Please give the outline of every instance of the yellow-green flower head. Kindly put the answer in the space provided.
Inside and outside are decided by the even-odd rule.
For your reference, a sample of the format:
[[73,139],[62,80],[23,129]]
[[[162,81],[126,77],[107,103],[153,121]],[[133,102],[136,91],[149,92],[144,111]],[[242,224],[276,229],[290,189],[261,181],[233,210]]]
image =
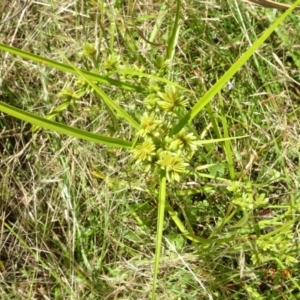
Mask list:
[[94,45],[90,43],[84,43],[83,48],[82,54],[87,57],[91,57],[91,58],[95,57],[96,53],[96,49]]
[[168,181],[179,181],[180,179],[180,173],[184,172],[188,164],[184,162],[180,155],[175,155],[172,153],[168,151],[162,151],[159,156],[160,158],[157,163],[157,164],[161,166],[161,168],[165,170]]
[[177,134],[173,137],[171,142],[170,143],[170,149],[177,151],[177,150],[181,150],[184,152],[189,152],[189,153],[193,152],[197,150],[197,145],[195,141],[196,140],[196,136],[192,133],[187,133],[185,129],[183,129]]
[[158,103],[161,107],[164,110],[169,113],[173,112],[180,107],[185,106],[187,105],[188,101],[182,96],[180,96],[178,92],[174,86],[167,86],[165,87],[165,91],[164,93],[160,92],[158,92],[158,96],[162,99],[162,101],[158,101]]
[[120,57],[114,54],[109,55],[106,59],[105,59],[103,63],[103,67],[105,70],[109,70],[117,68],[120,62]]
[[79,78],[75,83],[76,86],[80,88],[85,90],[89,88],[89,85],[85,79],[81,77],[79,77]]
[[145,73],[145,69],[144,65],[141,65],[139,66],[135,64],[133,66],[132,64],[132,69],[135,71],[143,73],[144,71]]
[[152,112],[149,116],[147,112],[145,112],[141,118],[141,128],[138,134],[144,137],[150,136],[150,135],[155,133],[162,121],[155,118],[155,114],[153,113]]
[[63,99],[68,101],[78,99],[78,97],[75,91],[71,88],[66,88],[62,90],[58,95]]
[[136,147],[133,151],[134,157],[136,161],[137,164],[144,161],[151,162],[153,157],[156,153],[155,148],[155,146],[151,139],[145,141],[141,144],[136,146]]

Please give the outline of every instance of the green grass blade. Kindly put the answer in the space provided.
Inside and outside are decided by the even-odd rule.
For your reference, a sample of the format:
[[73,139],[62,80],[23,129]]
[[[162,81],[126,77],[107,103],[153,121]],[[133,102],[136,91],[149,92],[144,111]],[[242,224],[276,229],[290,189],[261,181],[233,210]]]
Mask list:
[[215,134],[218,138],[220,138],[222,137],[221,132],[219,127],[218,122],[215,115],[216,112],[215,109],[213,109],[211,104],[210,101],[206,107],[208,115],[209,115],[210,121],[212,124],[213,129]]
[[157,229],[156,242],[155,256],[154,269],[153,282],[151,300],[155,300],[155,296],[157,280],[159,265],[161,249],[163,230],[164,216],[166,200],[166,175],[164,171],[161,171],[160,180],[159,198],[158,207]]
[[174,134],[178,133],[186,124],[192,121],[195,117],[208,103],[224,86],[236,73],[251,57],[254,53],[265,41],[271,34],[286,18],[300,3],[300,0],[298,0],[285,12],[264,32],[260,38],[253,43],[253,44],[229,69],[208,91],[194,106],[180,121],[173,129]]
[[[37,55],[0,43],[0,50],[2,50],[29,60],[42,64],[46,66],[55,68],[59,70],[77,75],[77,72],[72,67]],[[102,83],[111,85],[116,86],[123,89],[136,91],[139,92],[143,92],[143,89],[140,87],[116,80],[87,71],[81,70],[82,73],[87,76],[90,80],[94,80]]]
[[55,122],[33,114],[24,111],[0,101],[0,111],[17,118],[30,123],[47,129],[52,130],[61,134],[64,134],[85,140],[110,146],[115,147],[127,148],[131,148],[132,144],[131,142],[125,141],[120,139],[112,138],[92,133],[72,127]]
[[198,145],[204,145],[214,143],[224,142],[232,140],[239,139],[247,137],[248,136],[241,136],[239,137],[232,137],[220,138],[216,139],[204,140],[196,141],[195,143]]
[[168,41],[168,45],[167,49],[166,58],[167,60],[171,60],[173,58],[179,34],[179,25],[180,11],[181,1],[179,0],[177,0],[176,14],[174,23],[170,39]]
[[227,122],[226,117],[225,109],[223,99],[221,94],[219,92],[219,98],[221,106],[221,120],[223,128],[224,136],[224,137],[229,140],[225,140],[223,148],[226,156],[227,164],[230,176],[230,177],[234,181],[236,176],[234,166],[233,157],[234,155],[233,154],[231,142],[229,139],[229,131]]

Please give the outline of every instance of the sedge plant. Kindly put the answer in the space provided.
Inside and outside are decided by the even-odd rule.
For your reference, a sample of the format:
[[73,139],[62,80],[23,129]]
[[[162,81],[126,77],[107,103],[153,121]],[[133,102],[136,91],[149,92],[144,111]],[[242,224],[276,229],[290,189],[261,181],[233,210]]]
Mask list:
[[[228,152],[230,138],[226,137],[213,140],[201,140],[192,126],[192,121],[221,90],[234,75],[251,57],[270,35],[286,18],[300,2],[299,0],[293,5],[269,27],[208,91],[205,95],[199,97],[196,103],[192,108],[188,108],[189,98],[193,93],[168,79],[168,71],[176,54],[177,39],[180,34],[180,10],[181,4],[179,0],[177,4],[175,20],[171,28],[165,57],[161,67],[162,71],[152,75],[130,67],[120,67],[117,57],[112,55],[103,63],[103,68],[107,73],[103,76],[96,70],[87,71],[78,69],[63,57],[65,63],[61,63],[2,44],[0,44],[0,50],[40,64],[79,76],[76,89],[69,89],[62,91],[61,96],[65,102],[54,110],[47,117],[41,117],[4,103],[0,101],[0,111],[34,125],[33,131],[43,128],[80,139],[112,147],[124,148],[131,152],[136,163],[136,168],[145,174],[151,174],[159,190],[158,195],[157,227],[153,281],[151,299],[155,299],[164,225],[165,211],[167,211],[184,237],[195,243],[206,245],[231,241],[234,237],[226,235],[221,238],[216,238],[221,229],[234,215],[238,211],[243,212],[243,217],[236,227],[244,225],[251,217],[251,212],[260,205],[265,204],[267,200],[263,195],[259,195],[257,199],[253,199],[235,183],[229,184],[229,189],[234,195],[232,204],[235,208],[234,213],[229,212],[227,218],[208,239],[197,236],[181,222],[167,200],[168,189],[171,185],[184,180],[187,175],[193,173],[192,158],[201,145],[211,143],[227,141]],[[88,132],[53,121],[53,118],[85,94],[93,92],[97,94],[103,101],[113,120],[123,118],[136,132],[136,137],[134,141],[128,141],[118,138],[114,138]],[[122,90],[132,90],[143,94],[144,113],[138,121],[106,94],[101,85],[107,84]],[[286,249],[279,240],[284,236],[291,238],[291,226],[294,220],[289,222],[258,240],[257,245],[263,251],[271,250],[270,259],[279,251],[283,253]],[[97,68],[99,63],[95,57],[95,49],[90,45],[85,45],[83,51],[85,56],[91,59],[93,67]],[[140,79],[148,79],[149,83],[147,88],[141,85],[125,81],[128,76],[134,76]],[[286,253],[278,263],[295,263],[294,258]],[[266,238],[271,239],[279,231],[281,235],[276,242],[276,246],[270,244]],[[120,79],[111,79],[110,74],[118,74]],[[264,258],[257,256],[252,259],[258,261]],[[235,177],[232,169],[231,176]]]

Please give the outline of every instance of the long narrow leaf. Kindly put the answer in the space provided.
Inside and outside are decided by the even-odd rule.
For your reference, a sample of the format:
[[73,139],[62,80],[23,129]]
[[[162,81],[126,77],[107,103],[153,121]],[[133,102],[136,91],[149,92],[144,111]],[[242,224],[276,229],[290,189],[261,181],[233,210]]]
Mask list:
[[172,59],[174,55],[175,49],[177,43],[179,32],[179,25],[180,11],[181,1],[179,0],[177,0],[176,14],[173,26],[171,35],[169,40],[168,41],[168,45],[167,49],[166,58],[167,60],[171,60]]
[[[224,143],[224,146],[223,146],[227,162],[229,172],[231,180],[235,180],[236,176],[233,159],[234,154],[233,153],[232,148],[233,150],[230,140],[226,140]],[[223,128],[223,133],[225,138],[228,139],[229,137],[229,130],[226,117],[224,103],[224,102],[220,92],[219,95],[219,97],[221,109],[221,116],[220,116]]]
[[156,238],[155,258],[154,267],[153,284],[152,289],[151,300],[155,300],[155,295],[157,280],[159,265],[161,250],[162,239],[163,233],[163,229],[164,217],[166,198],[166,176],[165,171],[161,171],[160,180],[159,196],[158,209],[157,229]]
[[207,144],[218,143],[220,142],[232,140],[244,138],[249,136],[246,135],[244,136],[234,137],[230,137],[214,139],[204,140],[196,141],[195,143],[198,145],[203,145]]
[[61,134],[64,134],[85,140],[106,145],[115,147],[128,148],[132,146],[132,142],[125,141],[120,139],[112,138],[92,133],[72,127],[67,126],[44,118],[30,113],[9,105],[5,103],[0,101],[0,111],[17,118],[35,125],[48,129],[52,130]]

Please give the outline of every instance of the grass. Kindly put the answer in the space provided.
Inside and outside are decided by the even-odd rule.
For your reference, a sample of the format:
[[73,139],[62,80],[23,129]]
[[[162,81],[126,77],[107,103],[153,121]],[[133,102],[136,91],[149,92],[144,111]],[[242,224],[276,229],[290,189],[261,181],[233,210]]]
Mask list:
[[[154,268],[158,272],[155,286],[155,299],[299,299],[299,260],[298,237],[299,215],[299,81],[299,22],[297,13],[289,15],[271,36],[234,76],[233,86],[225,85],[211,100],[206,93],[223,75],[280,16],[281,12],[246,5],[240,1],[214,1],[206,2],[193,1],[181,4],[180,13],[174,4],[90,1],[31,3],[22,14],[0,25],[0,43],[23,50],[10,55],[7,51],[0,51],[0,101],[39,116],[47,116],[49,127],[32,129],[30,124],[0,112],[0,211],[1,215],[0,288],[1,299],[150,299],[155,279]],[[164,85],[176,86],[188,100],[188,109],[194,119],[186,126],[202,143],[190,161],[189,173],[177,183],[166,182],[166,199],[158,187],[163,185],[165,173],[160,181],[154,173],[134,164],[131,151],[103,145],[104,136],[112,138],[109,145],[129,147],[136,142],[136,129],[145,110],[144,100],[153,82],[158,83],[163,90]],[[164,198],[167,212],[163,219],[162,251],[157,251],[156,231],[157,213]],[[0,20],[5,20],[14,14],[16,7],[7,4]],[[56,133],[70,133],[67,128],[51,121],[82,129],[71,136]],[[90,135],[90,141],[79,139],[84,130],[98,135]],[[26,52],[40,57],[25,57]],[[210,139],[224,142],[204,143]],[[180,112],[178,120],[184,120],[184,114]]]

